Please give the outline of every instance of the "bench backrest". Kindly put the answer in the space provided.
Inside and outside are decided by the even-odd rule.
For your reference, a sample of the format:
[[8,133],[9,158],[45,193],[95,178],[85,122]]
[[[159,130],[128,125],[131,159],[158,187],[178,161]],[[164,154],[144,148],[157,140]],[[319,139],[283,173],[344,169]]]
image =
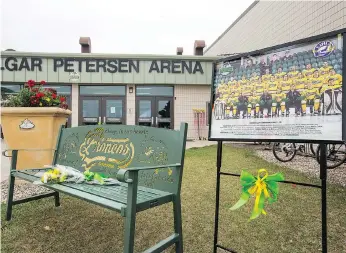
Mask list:
[[89,170],[95,172],[101,172],[111,177],[115,178],[118,170],[124,168],[162,165],[178,163],[182,164],[182,168],[170,168],[142,171],[139,174],[139,185],[169,192],[176,194],[180,192],[181,182],[184,160],[187,130],[187,123],[182,123],[179,131],[158,128],[138,126],[116,125],[84,126],[69,128],[62,128],[59,136],[54,164],[60,164],[73,167],[82,171]]

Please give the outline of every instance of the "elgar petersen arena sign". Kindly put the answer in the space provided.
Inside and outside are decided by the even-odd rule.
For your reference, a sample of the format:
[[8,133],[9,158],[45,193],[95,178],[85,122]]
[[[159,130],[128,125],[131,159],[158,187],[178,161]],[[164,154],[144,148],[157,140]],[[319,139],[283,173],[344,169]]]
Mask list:
[[[140,69],[140,60],[122,59],[89,59],[53,58],[53,63],[52,67],[54,72],[61,70],[65,72],[102,72],[100,71],[111,73],[130,73],[144,71]],[[153,60],[149,62],[149,67],[146,71],[150,73],[169,73],[176,74],[185,73],[194,74],[198,73],[203,74],[204,72],[201,64],[199,61],[181,60]],[[45,67],[42,58],[36,57],[29,57],[31,58],[23,57],[18,58],[16,57],[6,57],[2,67],[1,65],[1,70],[16,71],[41,71]]]

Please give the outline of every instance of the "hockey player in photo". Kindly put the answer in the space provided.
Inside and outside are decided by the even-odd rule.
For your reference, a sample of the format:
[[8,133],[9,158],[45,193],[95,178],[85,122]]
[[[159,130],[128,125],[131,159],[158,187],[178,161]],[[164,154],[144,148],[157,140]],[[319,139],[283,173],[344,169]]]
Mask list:
[[286,96],[287,100],[286,111],[286,116],[290,115],[289,114],[289,108],[295,108],[295,113],[296,115],[300,115],[301,107],[301,102],[302,98],[300,92],[297,90],[296,89],[295,85],[292,85],[290,90],[289,91]]
[[286,73],[283,78],[284,79],[280,81],[280,87],[282,91],[282,92],[286,93],[290,91],[290,87],[292,86],[293,82],[292,80],[288,79],[288,75]]
[[259,95],[263,94],[265,88],[265,84],[262,82],[261,78],[259,78],[254,85],[254,89],[257,95]]
[[296,66],[292,66],[290,69],[290,72],[288,74],[289,79],[292,79],[290,80],[298,78],[298,76],[300,72],[296,70]]
[[265,69],[265,73],[266,74],[262,75],[262,81],[264,82],[268,82],[273,76],[274,75],[270,74],[270,72],[269,68],[267,68]]
[[237,85],[237,79],[236,81],[232,75],[230,78],[230,82],[229,80],[228,85],[232,87]]
[[260,104],[259,102],[260,108],[260,117],[263,117],[264,115],[264,109],[267,109],[267,115],[269,115],[271,114],[272,100],[272,95],[270,94],[269,93],[267,89],[265,89],[263,94],[261,95],[260,100]]
[[283,79],[283,78],[286,74],[286,72],[283,72],[282,67],[280,67],[279,66],[278,71],[275,75],[276,80],[278,80],[279,81]]
[[319,73],[321,77],[326,78],[329,74],[329,72],[332,67],[328,65],[328,63],[326,60],[324,63],[323,61],[323,66],[319,69]]
[[341,88],[342,82],[342,77],[339,73],[338,75],[333,68],[330,68],[328,78],[327,76],[328,82],[328,86],[329,84],[329,79],[333,79],[333,84],[335,87],[339,85],[340,85]]
[[251,112],[254,111],[254,116],[256,119],[259,115],[259,98],[260,98],[254,91],[248,99],[248,117],[251,116]]
[[309,79],[311,77],[315,70],[316,69],[312,68],[312,66],[310,63],[306,65],[306,69],[304,70],[303,71],[304,76]]
[[329,115],[332,114],[341,114],[342,112],[342,83],[332,78],[328,79],[328,85],[323,86],[321,90],[321,94],[323,94],[323,100],[324,104],[325,114]]
[[[279,115],[279,110],[281,110],[282,117],[285,113],[286,103],[286,94],[282,92],[280,88],[279,88],[273,96],[272,113],[273,111],[273,107],[275,106],[276,110],[274,110],[275,115]],[[275,102],[275,105],[274,104]]]
[[306,108],[309,107],[310,109],[310,113],[314,113],[314,115],[320,114],[320,93],[318,89],[313,87],[313,85],[310,80],[310,82],[308,82],[307,89],[304,91],[303,95],[304,99],[302,101],[302,114],[303,116],[306,115]]
[[[237,114],[236,115],[238,119],[241,116],[244,118],[247,111],[248,99],[245,95],[241,92],[238,98],[237,110]],[[242,115],[241,115],[241,111],[244,114]]]
[[313,88],[319,89],[318,90],[319,92],[324,84],[325,84],[326,80],[325,78],[320,76],[318,70],[315,70],[312,77],[309,80],[309,84],[311,81]]
[[267,88],[269,93],[271,94],[275,94],[279,88],[279,82],[276,80],[275,80],[274,76],[271,76],[270,80],[266,82],[266,88]]
[[305,77],[303,75],[301,72],[299,72],[296,79],[294,79],[293,84],[295,84],[296,88],[299,92],[303,92],[304,90],[307,86],[307,80],[309,80]]
[[250,82],[254,83],[260,78],[255,71],[254,73],[253,71],[251,78],[250,77]]

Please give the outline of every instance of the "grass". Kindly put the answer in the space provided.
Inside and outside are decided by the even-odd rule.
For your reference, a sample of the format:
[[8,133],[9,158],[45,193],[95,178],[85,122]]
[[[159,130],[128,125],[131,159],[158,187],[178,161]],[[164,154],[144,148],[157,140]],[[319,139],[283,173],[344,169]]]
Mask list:
[[[122,252],[124,221],[119,214],[73,198],[63,196],[61,208],[54,208],[54,202],[52,198],[37,201],[20,205],[14,207],[13,218],[11,222],[4,221],[4,215],[5,205],[2,205],[2,252],[24,252],[28,253],[89,252]],[[219,243],[224,246],[233,248],[239,252],[291,252],[321,252],[320,189],[280,184],[279,202],[266,207],[267,216],[262,216],[252,222],[248,222],[253,203],[249,203],[244,207],[235,211],[230,211],[229,207],[237,201],[240,195],[240,189],[239,178],[223,176],[221,182],[219,237]],[[212,252],[215,208],[216,152],[215,146],[188,150],[186,154],[186,161],[182,189],[182,201],[184,244],[184,252],[203,253]],[[172,204],[149,209],[137,215],[136,237],[135,246],[136,252],[140,252],[173,233]],[[267,168],[270,174],[279,171],[283,172],[287,180],[295,180],[303,182],[318,183],[317,179],[310,179],[295,171],[269,163],[257,157],[252,150],[235,148],[230,146],[225,146],[223,150],[223,171],[239,173],[243,167],[253,172],[260,168]],[[346,252],[346,220],[345,216],[346,204],[346,188],[328,184],[328,252]],[[165,252],[175,252],[173,247]]]

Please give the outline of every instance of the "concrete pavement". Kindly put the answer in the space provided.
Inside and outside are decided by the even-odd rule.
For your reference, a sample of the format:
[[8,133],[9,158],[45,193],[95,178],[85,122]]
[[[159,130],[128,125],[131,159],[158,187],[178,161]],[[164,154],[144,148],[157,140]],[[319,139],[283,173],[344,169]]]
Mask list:
[[[2,153],[1,156],[1,166],[0,164],[1,172],[1,179],[0,177],[1,182],[8,179],[10,168],[10,159],[6,157],[2,156]],[[187,149],[192,148],[204,147],[205,146],[215,145],[217,144],[216,142],[202,141],[187,141],[186,147]],[[4,140],[2,138],[1,141],[1,152],[2,152],[7,149],[7,146]]]

